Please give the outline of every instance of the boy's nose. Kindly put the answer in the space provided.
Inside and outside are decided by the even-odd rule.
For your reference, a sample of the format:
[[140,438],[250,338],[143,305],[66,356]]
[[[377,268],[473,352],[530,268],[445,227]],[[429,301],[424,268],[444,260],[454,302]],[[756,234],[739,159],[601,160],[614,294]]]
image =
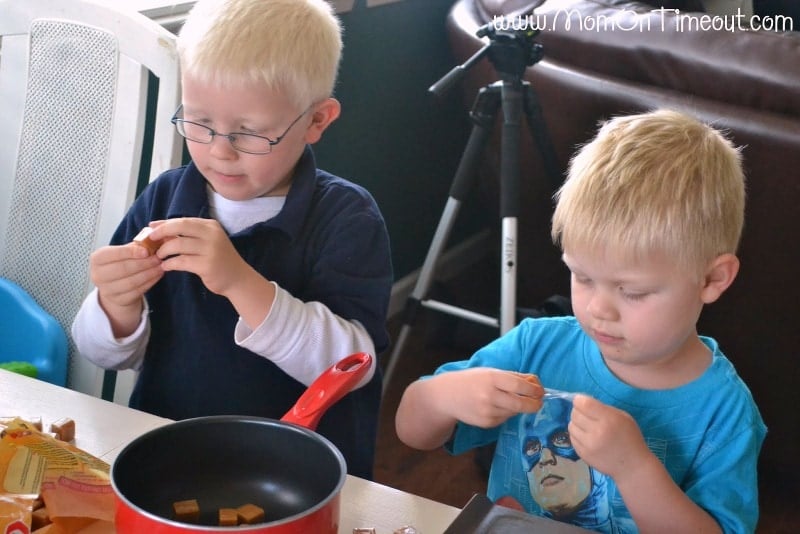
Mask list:
[[598,291],[594,293],[587,303],[586,310],[593,317],[601,319],[608,320],[616,318],[616,310],[610,297]]
[[217,134],[212,138],[209,151],[212,156],[222,159],[227,159],[232,157],[232,153],[234,156],[237,152],[234,148],[229,137],[225,135]]

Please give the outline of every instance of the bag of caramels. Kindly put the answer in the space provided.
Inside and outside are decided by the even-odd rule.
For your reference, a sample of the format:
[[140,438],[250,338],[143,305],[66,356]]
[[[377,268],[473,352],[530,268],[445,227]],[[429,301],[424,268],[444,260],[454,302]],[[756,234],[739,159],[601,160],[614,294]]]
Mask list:
[[[40,494],[52,523],[47,530],[47,534],[77,534],[89,529],[93,534],[114,533],[114,499],[110,481],[108,464],[68,443],[41,432],[32,424],[20,419],[16,419],[5,425],[0,442],[3,447],[15,449],[14,457],[30,458],[31,463],[40,474],[36,475]],[[32,480],[27,488],[33,489],[37,486]]]
[[[9,534],[17,532],[28,533],[30,529],[34,504],[39,495],[41,483],[44,472],[44,459],[26,447],[19,447],[0,437],[0,534]],[[10,421],[0,423],[0,436],[3,432]]]

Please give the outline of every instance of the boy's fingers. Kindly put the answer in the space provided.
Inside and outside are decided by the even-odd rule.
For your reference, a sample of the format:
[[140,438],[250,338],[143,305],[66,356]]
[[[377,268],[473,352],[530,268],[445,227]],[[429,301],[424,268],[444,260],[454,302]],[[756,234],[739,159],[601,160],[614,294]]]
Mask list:
[[157,250],[158,246],[157,242],[146,239],[138,239],[138,235],[135,240],[125,246],[130,253],[129,257],[138,259],[147,257],[154,254]]
[[148,257],[149,253],[144,247],[134,243],[130,243],[123,245],[102,247],[92,254],[92,260],[95,265],[108,265],[131,259],[142,259]]
[[156,221],[152,221],[150,225],[153,229],[154,237],[158,239],[166,239],[170,237],[184,236],[187,237],[198,237],[208,232],[210,227],[216,225],[216,221],[209,219],[186,217]]
[[573,400],[573,413],[576,412],[586,418],[592,420],[597,420],[602,418],[603,411],[606,405],[590,396],[583,394],[576,394]]
[[541,397],[537,397],[521,396],[520,398],[522,399],[523,405],[521,410],[518,410],[522,413],[533,413],[538,411],[542,408],[543,400]]
[[573,398],[573,406],[581,408],[586,408],[586,409],[590,408],[596,401],[591,397],[587,395],[579,393],[576,393]]
[[151,235],[153,239],[163,241],[168,238],[180,235],[190,235],[192,226],[193,226],[188,218],[175,218],[165,220],[151,221],[149,225],[153,231]]
[[520,395],[538,398],[543,397],[545,391],[536,375],[523,373],[514,372],[513,375],[517,378],[513,383],[513,387],[512,391]]

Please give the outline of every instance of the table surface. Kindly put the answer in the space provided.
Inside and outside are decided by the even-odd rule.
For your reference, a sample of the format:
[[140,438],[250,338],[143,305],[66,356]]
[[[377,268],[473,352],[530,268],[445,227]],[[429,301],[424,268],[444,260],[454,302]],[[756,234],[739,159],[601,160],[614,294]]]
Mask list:
[[[65,417],[73,419],[76,424],[76,436],[74,444],[81,449],[111,464],[122,448],[133,439],[147,431],[171,421],[74,391],[5,371],[0,369],[0,417],[17,416],[24,418],[40,417],[46,430],[49,424]],[[352,534],[354,528],[375,528],[376,534],[392,534],[394,530],[407,525],[413,526],[422,534],[437,534],[443,532],[459,513],[459,509],[386,486],[348,475],[341,496],[341,515],[340,534]]]

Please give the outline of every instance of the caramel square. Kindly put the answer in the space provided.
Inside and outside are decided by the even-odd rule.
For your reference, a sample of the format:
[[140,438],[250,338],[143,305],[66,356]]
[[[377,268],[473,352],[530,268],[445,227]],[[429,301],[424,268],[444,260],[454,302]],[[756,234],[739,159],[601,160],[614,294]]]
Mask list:
[[75,421],[69,418],[63,418],[51,424],[50,429],[51,433],[55,434],[56,439],[67,442],[74,440],[75,436]]
[[179,501],[173,503],[173,507],[176,519],[183,522],[192,523],[198,523],[200,518],[200,510],[198,502],[196,499],[191,499],[187,500]]
[[218,526],[238,526],[238,514],[236,509],[230,508],[221,508],[218,515],[219,517]]
[[263,522],[265,518],[265,513],[263,509],[253,504],[245,504],[236,509],[239,521],[244,524],[253,524]]

